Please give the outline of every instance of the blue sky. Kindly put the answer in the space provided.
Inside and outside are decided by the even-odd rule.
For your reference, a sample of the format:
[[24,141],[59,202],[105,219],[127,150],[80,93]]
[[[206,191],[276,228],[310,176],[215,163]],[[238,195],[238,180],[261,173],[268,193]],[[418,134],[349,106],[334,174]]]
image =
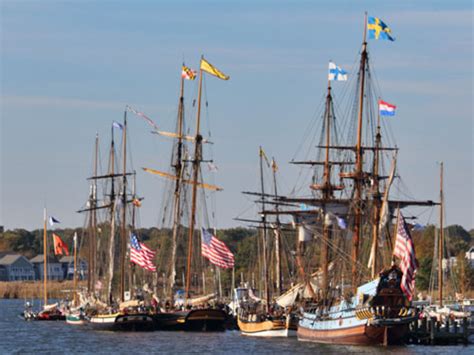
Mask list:
[[[381,18],[391,27],[396,38],[395,43],[373,42],[369,44],[370,55],[383,96],[399,107],[391,126],[399,148],[399,172],[411,195],[417,198],[438,200],[439,190],[439,161],[445,161],[446,222],[474,228],[472,72],[472,2],[465,1],[180,1],[1,1],[1,223],[8,228],[41,228],[43,205],[66,226],[83,226],[83,216],[74,212],[84,204],[88,194],[87,176],[91,175],[93,142],[96,132],[101,136],[104,167],[111,122],[122,119],[124,107],[128,104],[145,112],[164,129],[173,130],[176,115],[181,61],[196,69],[201,54],[232,78],[228,82],[206,77],[206,96],[209,106],[204,119],[204,133],[212,127],[213,157],[220,170],[214,176],[216,184],[225,188],[216,198],[216,227],[238,226],[232,219],[248,208],[250,202],[239,191],[257,189],[258,145],[280,162],[280,191],[290,191],[299,173],[288,161],[292,159],[325,91],[327,63],[330,58],[346,68],[353,69],[361,43],[364,10]],[[130,117],[130,143],[133,167],[138,170],[144,166],[167,170],[170,141],[150,134],[144,121]],[[138,172],[139,193],[145,197],[141,212],[141,227],[158,225],[163,183],[157,178]],[[436,223],[436,212],[415,212],[422,222]],[[197,83],[186,83],[187,104],[196,96]]]

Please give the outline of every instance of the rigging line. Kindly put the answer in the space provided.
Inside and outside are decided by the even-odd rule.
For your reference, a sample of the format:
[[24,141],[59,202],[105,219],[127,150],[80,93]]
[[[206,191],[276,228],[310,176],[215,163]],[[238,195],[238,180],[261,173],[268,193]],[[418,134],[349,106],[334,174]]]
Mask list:
[[323,94],[320,99],[319,102],[319,106],[316,107],[316,109],[312,115],[306,126],[306,127],[303,132],[304,132],[303,139],[301,139],[300,143],[297,147],[292,157],[293,161],[297,156],[299,152],[302,148],[306,141],[312,133],[315,123],[315,117],[318,117],[323,107],[323,105],[325,94]]
[[[323,236],[323,229],[320,227],[312,227],[308,229],[314,232],[312,233],[318,238],[319,238],[325,243],[333,249],[334,251],[339,253],[341,257],[346,257],[346,261],[350,261],[352,260],[352,256],[341,248],[336,245],[335,246],[335,242],[332,242]],[[358,264],[367,271],[370,269],[365,265],[358,261],[356,261],[356,264]],[[362,270],[358,271],[362,273]]]

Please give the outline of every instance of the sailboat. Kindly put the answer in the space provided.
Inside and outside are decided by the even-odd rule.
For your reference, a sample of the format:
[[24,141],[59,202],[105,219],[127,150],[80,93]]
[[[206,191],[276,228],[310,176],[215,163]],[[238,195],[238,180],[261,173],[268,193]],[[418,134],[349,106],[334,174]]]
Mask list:
[[[63,310],[58,303],[48,304],[48,269],[49,251],[47,239],[47,212],[45,206],[44,210],[43,237],[43,309],[36,313],[33,309],[31,304],[27,303],[24,311],[23,316],[25,320],[54,321],[61,320],[65,320],[65,315]],[[54,217],[50,217],[51,224],[58,223],[58,222]]]
[[[144,115],[140,115],[153,125],[157,134],[177,139],[174,155],[172,174],[144,167],[144,171],[175,181],[173,196],[173,219],[171,257],[171,268],[168,281],[168,301],[173,309],[155,314],[154,317],[157,329],[164,330],[195,330],[202,331],[225,330],[224,326],[228,316],[223,310],[205,306],[215,295],[203,295],[202,297],[190,298],[192,270],[192,265],[191,261],[193,256],[197,207],[198,193],[198,188],[217,191],[221,190],[216,186],[202,182],[199,178],[201,169],[202,155],[202,144],[207,142],[200,133],[202,84],[204,71],[222,79],[227,80],[226,76],[201,57],[197,105],[196,132],[194,136],[188,136],[184,134],[184,78],[194,80],[196,73],[183,64],[178,112],[177,129],[175,133],[159,131],[154,123]],[[175,286],[178,236],[183,228],[181,222],[181,214],[184,207],[182,202],[184,185],[191,185],[192,191],[192,198],[188,234],[185,287],[183,304],[177,307],[174,298]],[[192,175],[189,179],[185,179],[184,152],[184,141],[194,142],[194,156],[192,160]]]
[[[409,324],[418,316],[411,304],[414,283],[415,253],[412,240],[402,214],[396,212],[395,243],[393,247],[388,223],[395,210],[410,206],[434,206],[435,202],[395,200],[389,198],[389,188],[395,176],[396,147],[382,146],[382,134],[379,109],[376,123],[373,116],[374,109],[369,102],[373,96],[367,46],[367,30],[369,25],[369,35],[378,38],[392,39],[389,28],[379,19],[365,15],[364,34],[357,80],[356,101],[351,107],[356,108],[357,117],[349,133],[351,136],[346,144],[331,140],[335,133],[335,118],[331,88],[331,74],[344,72],[330,63],[330,76],[323,117],[323,133],[318,147],[321,160],[293,162],[312,166],[315,172],[311,186],[312,197],[283,197],[276,200],[286,203],[304,204],[305,209],[296,209],[280,212],[294,217],[296,222],[315,236],[318,243],[319,266],[317,270],[322,276],[314,285],[312,301],[306,304],[298,326],[297,336],[299,340],[326,343],[363,345],[400,343],[407,333]],[[385,176],[382,172],[382,154],[393,154],[390,174]],[[399,249],[399,242],[411,247]],[[396,257],[403,260],[399,266],[396,262]],[[352,184],[345,185],[345,180],[352,180]],[[365,125],[366,117],[373,123]],[[339,182],[334,181],[339,170]]]
[[75,233],[73,238],[74,258],[74,262],[73,285],[73,300],[72,307],[66,313],[66,323],[73,325],[83,325],[87,324],[87,319],[83,307],[78,304],[79,300],[78,294],[77,281],[78,276],[77,273],[77,233]]
[[[290,310],[294,306],[293,302],[281,308],[277,303],[271,306],[271,288],[269,274],[269,259],[270,250],[268,250],[269,240],[267,230],[273,230],[275,237],[274,241],[275,261],[275,274],[276,296],[280,296],[282,292],[281,249],[280,237],[281,235],[281,226],[278,211],[278,203],[275,207],[276,220],[274,224],[268,225],[267,216],[265,213],[261,215],[260,228],[261,233],[262,255],[257,255],[262,262],[263,283],[265,300],[259,299],[253,296],[251,288],[248,289],[249,296],[242,300],[238,306],[237,323],[242,335],[260,337],[283,337],[296,336],[298,318],[296,314]],[[262,211],[266,211],[266,200],[268,195],[265,192],[264,176],[263,171],[264,160],[271,166],[273,174],[274,197],[278,197],[276,179],[277,164],[273,158],[270,165],[264,151],[260,146],[259,151],[260,183],[261,183],[261,193],[243,192],[247,194],[255,194],[260,197],[259,201]],[[279,309],[273,309],[275,305]]]
[[[444,321],[447,319],[457,319],[468,318],[471,316],[470,312],[461,310],[457,305],[447,305],[445,301],[444,272],[443,272],[446,265],[449,269],[450,267],[448,263],[444,264],[443,260],[449,260],[449,256],[447,250],[444,226],[444,169],[444,163],[440,162],[440,195],[439,218],[439,231],[435,237],[436,242],[434,245],[433,265],[432,274],[430,280],[430,289],[431,293],[430,300],[430,305],[423,309],[422,317],[429,318],[434,317],[439,321]],[[437,303],[432,302],[435,300],[434,294],[435,288],[435,274],[437,271],[437,284],[438,288]],[[453,291],[457,292],[455,283]]]

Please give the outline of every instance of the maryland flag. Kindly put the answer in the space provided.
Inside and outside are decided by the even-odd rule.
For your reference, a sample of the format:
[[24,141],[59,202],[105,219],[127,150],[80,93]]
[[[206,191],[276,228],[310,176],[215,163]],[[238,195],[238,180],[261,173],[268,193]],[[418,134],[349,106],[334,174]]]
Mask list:
[[65,255],[69,256],[69,251],[67,246],[65,242],[57,235],[53,233],[54,249],[55,256],[56,255]]
[[201,60],[200,69],[206,72],[223,80],[228,80],[231,78],[230,77],[221,72],[221,71],[208,62],[203,58],[201,58]]
[[188,67],[184,65],[182,67],[182,78],[186,79],[187,80],[195,80],[197,72]]
[[140,199],[136,198],[135,197],[132,201],[132,204],[136,207],[141,207],[141,203]]

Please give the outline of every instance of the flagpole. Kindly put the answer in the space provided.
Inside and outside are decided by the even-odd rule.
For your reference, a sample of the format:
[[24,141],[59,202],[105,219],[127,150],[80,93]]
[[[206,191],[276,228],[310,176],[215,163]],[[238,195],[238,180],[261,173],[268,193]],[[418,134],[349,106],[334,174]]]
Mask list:
[[193,162],[193,176],[192,199],[191,217],[188,234],[188,245],[187,266],[185,294],[185,302],[189,299],[191,272],[191,264],[193,240],[195,220],[195,216],[197,199],[197,187],[200,163],[201,144],[202,138],[199,131],[200,127],[201,95],[202,97],[202,82],[203,72],[201,63],[204,58],[205,57],[201,56],[199,81],[198,96],[198,102],[196,124],[195,149]]
[[46,207],[44,207],[44,222],[43,241],[43,245],[44,261],[43,265],[44,265],[43,269],[44,299],[44,306],[46,306],[48,301],[47,286],[47,279],[48,275],[47,268],[47,214]]

